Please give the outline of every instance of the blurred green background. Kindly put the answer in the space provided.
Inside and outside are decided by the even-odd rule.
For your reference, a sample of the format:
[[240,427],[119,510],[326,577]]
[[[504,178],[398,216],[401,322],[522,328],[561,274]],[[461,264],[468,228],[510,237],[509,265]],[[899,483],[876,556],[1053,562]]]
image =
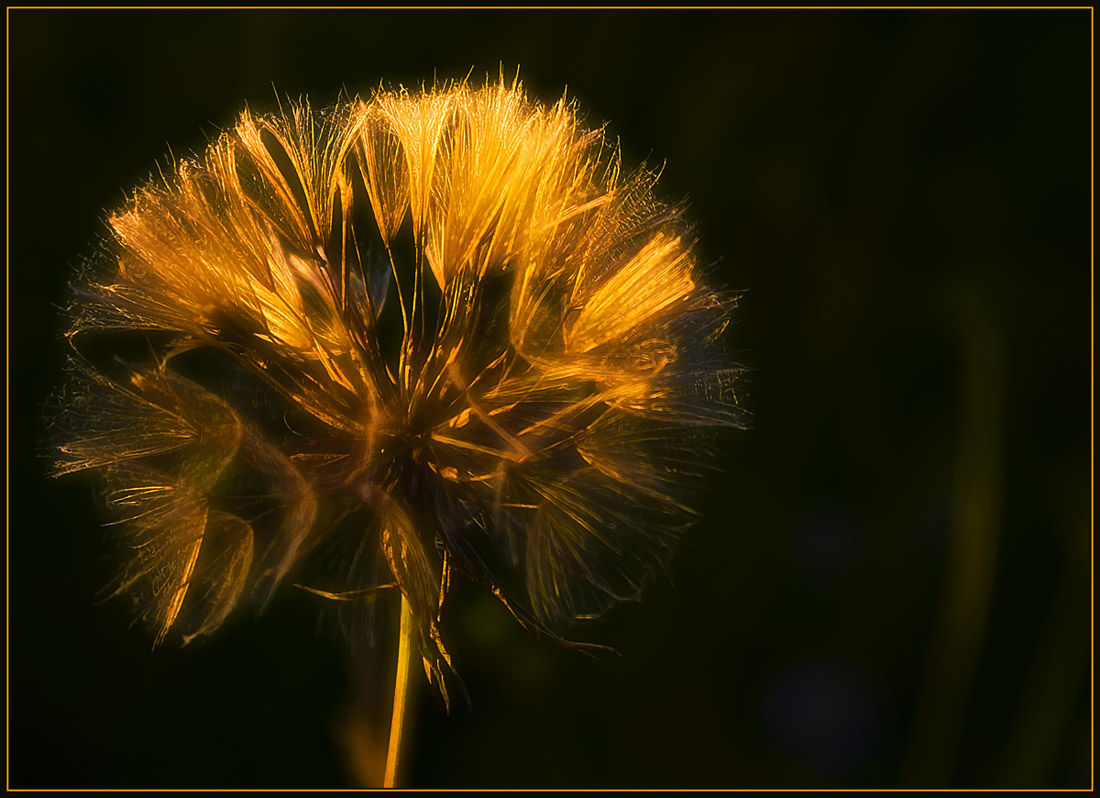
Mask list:
[[169,153],[199,151],[248,104],[260,112],[275,107],[275,90],[325,106],[346,90],[516,71],[532,95],[552,103],[567,87],[595,125],[608,121],[629,162],[665,163],[662,195],[690,199],[702,256],[725,287],[744,291],[730,345],[750,371],[742,393],[756,428],[723,437],[723,468],[702,508],[706,517],[643,603],[618,610],[597,632],[624,655],[606,662],[538,645],[476,590],[459,591],[451,647],[473,703],[449,716],[423,691],[408,778],[411,786],[656,787],[1090,786],[1091,782],[1091,232],[1091,11],[354,12],[14,11],[9,13],[9,785],[16,787],[338,787],[356,784],[344,752],[352,696],[387,689],[384,667],[349,660],[339,639],[318,629],[315,600],[291,589],[262,618],[240,618],[209,642],[154,651],[122,601],[95,602],[114,571],[91,486],[77,478],[49,481],[41,451],[43,409],[62,376],[65,285],[105,231],[103,217]]

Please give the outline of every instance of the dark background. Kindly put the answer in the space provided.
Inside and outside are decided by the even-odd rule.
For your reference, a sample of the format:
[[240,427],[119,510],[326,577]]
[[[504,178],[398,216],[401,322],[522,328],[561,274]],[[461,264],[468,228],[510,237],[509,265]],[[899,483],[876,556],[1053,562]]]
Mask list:
[[272,109],[277,91],[325,106],[347,91],[449,78],[520,73],[530,94],[551,103],[568,87],[594,125],[608,121],[629,162],[667,163],[659,188],[667,198],[689,197],[703,256],[727,288],[744,290],[730,344],[751,371],[742,397],[756,428],[723,437],[723,471],[701,508],[706,518],[643,603],[617,611],[599,630],[624,656],[606,662],[536,644],[489,599],[461,591],[451,636],[473,704],[448,716],[422,691],[408,780],[412,786],[798,787],[941,786],[1087,786],[1091,783],[1090,208],[1090,10],[959,12],[223,12],[9,11],[9,777],[11,787],[334,787],[355,785],[343,752],[352,695],[389,689],[384,667],[349,661],[340,640],[317,630],[315,601],[291,589],[261,618],[242,617],[209,642],[154,651],[122,601],[95,602],[114,571],[91,486],[79,478],[48,480],[41,448],[46,400],[62,379],[65,284],[105,231],[104,216],[168,154],[200,150],[245,107]]

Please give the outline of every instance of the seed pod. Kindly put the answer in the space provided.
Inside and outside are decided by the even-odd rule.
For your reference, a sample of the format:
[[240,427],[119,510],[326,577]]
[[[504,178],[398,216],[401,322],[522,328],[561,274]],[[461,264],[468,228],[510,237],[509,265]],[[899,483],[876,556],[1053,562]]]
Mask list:
[[117,589],[134,594],[158,641],[175,632],[185,640],[210,633],[237,607],[292,580],[323,596],[356,605],[398,590],[411,606],[427,674],[445,693],[450,664],[440,620],[450,581],[457,574],[491,591],[533,634],[566,646],[568,627],[640,594],[692,519],[689,497],[707,463],[714,428],[743,426],[733,389],[738,373],[721,346],[733,299],[709,287],[694,258],[692,233],[679,211],[653,198],[654,175],[644,170],[626,176],[600,131],[585,130],[565,100],[548,109],[530,102],[516,84],[474,89],[462,84],[421,93],[383,92],[318,113],[302,102],[273,117],[247,113],[199,159],[184,160],[163,182],[146,185],[111,218],[111,257],[75,292],[70,336],[75,350],[58,474],[92,469],[103,478],[107,504],[132,555]]

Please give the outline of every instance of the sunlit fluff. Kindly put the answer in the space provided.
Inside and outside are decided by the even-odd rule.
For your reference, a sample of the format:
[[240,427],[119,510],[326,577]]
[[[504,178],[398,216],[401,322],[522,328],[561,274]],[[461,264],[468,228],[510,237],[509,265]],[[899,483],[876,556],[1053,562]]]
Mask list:
[[160,642],[171,630],[187,640],[210,633],[240,604],[292,579],[322,596],[358,604],[399,590],[412,607],[427,675],[444,689],[450,663],[439,626],[451,578],[457,573],[491,591],[535,635],[558,642],[570,622],[597,616],[618,600],[635,598],[692,518],[685,499],[707,458],[711,430],[742,423],[721,341],[732,300],[708,287],[692,254],[692,236],[678,209],[654,201],[650,171],[625,175],[601,131],[586,130],[565,100],[548,109],[528,101],[517,85],[475,89],[462,84],[420,93],[380,92],[368,101],[346,101],[319,115],[302,103],[271,117],[247,113],[199,159],[186,159],[109,218],[113,239],[103,273],[79,286],[72,310],[73,376],[63,413],[60,474],[91,469],[103,476],[106,500],[132,556],[117,588],[133,594]]

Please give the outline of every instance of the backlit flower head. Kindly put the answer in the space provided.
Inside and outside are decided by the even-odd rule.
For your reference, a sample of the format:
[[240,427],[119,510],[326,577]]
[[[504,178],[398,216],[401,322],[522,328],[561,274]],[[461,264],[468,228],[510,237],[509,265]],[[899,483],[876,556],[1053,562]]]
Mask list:
[[624,173],[601,131],[585,129],[565,100],[549,108],[530,102],[518,86],[500,83],[478,90],[463,84],[418,93],[382,92],[317,113],[303,102],[270,117],[246,113],[199,158],[183,160],[161,181],[146,185],[109,220],[114,238],[104,273],[81,284],[72,308],[74,356],[58,473],[96,470],[131,557],[118,588],[134,595],[159,641],[171,632],[189,639],[212,632],[241,604],[293,580],[321,595],[358,603],[398,589],[413,610],[418,648],[430,678],[445,691],[450,664],[439,619],[451,578],[459,575],[489,589],[536,636],[559,642],[571,622],[597,616],[618,600],[635,598],[692,518],[685,498],[699,475],[713,430],[742,423],[732,390],[736,372],[721,347],[732,301],[707,285],[692,252],[692,233],[678,209],[655,201],[651,172]]

